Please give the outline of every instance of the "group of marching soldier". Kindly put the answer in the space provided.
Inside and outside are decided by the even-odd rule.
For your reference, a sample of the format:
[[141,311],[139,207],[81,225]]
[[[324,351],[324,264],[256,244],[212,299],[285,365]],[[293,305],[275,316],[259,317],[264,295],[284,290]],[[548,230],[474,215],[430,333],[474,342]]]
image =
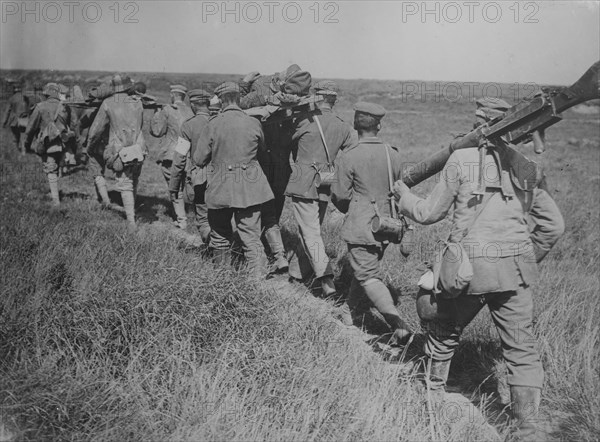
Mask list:
[[[499,332],[507,367],[514,413],[520,440],[537,440],[540,436],[536,420],[544,374],[532,329],[532,291],[539,263],[562,234],[564,226],[559,210],[545,189],[522,189],[509,173],[511,169],[492,143],[453,152],[429,198],[417,198],[401,180],[402,150],[383,142],[378,136],[386,110],[376,103],[356,102],[353,128],[333,112],[339,91],[334,81],[320,81],[312,86],[319,108],[274,124],[264,123],[243,111],[309,95],[311,75],[294,64],[282,72],[267,76],[251,72],[238,83],[225,82],[212,91],[201,89],[188,90],[182,85],[171,85],[171,103],[157,110],[151,120],[150,134],[161,139],[158,160],[170,194],[178,228],[188,227],[183,192],[192,193],[196,227],[216,263],[229,263],[235,225],[249,273],[254,277],[287,272],[298,281],[314,275],[326,297],[337,291],[321,234],[329,200],[346,216],[341,230],[354,274],[345,303],[345,321],[356,322],[365,296],[391,327],[395,343],[405,344],[412,333],[399,314],[379,266],[389,242],[373,232],[371,222],[375,216],[390,217],[398,213],[424,225],[439,222],[452,210],[452,231],[449,241],[470,244],[468,255],[473,267],[473,280],[460,296],[444,296],[444,291],[422,280],[416,302],[427,337],[424,350],[428,358],[428,381],[432,388],[445,388],[451,359],[462,332],[486,303]],[[110,205],[104,174],[106,166],[114,171],[128,222],[135,226],[134,206],[138,181],[147,151],[142,129],[144,108],[139,91],[127,76],[114,75],[110,94],[97,109],[73,110],[61,105],[60,87],[50,82],[42,92],[47,98],[35,105],[24,133],[24,148],[40,154],[55,205],[59,203],[58,171],[68,138],[62,136],[78,111],[79,137],[83,137],[101,203]],[[286,255],[279,224],[286,196],[290,197],[302,247]],[[478,100],[475,125],[484,124],[507,109],[509,104],[499,100]],[[261,239],[265,239],[273,259],[269,268]],[[497,244],[494,260],[485,254],[489,243]],[[13,116],[21,111],[11,102]]]

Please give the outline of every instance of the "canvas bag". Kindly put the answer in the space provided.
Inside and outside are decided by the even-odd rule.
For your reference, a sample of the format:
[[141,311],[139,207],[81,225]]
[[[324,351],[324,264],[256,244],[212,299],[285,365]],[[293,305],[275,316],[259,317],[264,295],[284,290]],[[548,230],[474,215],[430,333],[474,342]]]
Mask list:
[[[473,268],[468,255],[461,242],[466,236],[475,223],[489,201],[493,197],[494,193],[486,194],[478,210],[475,214],[468,227],[464,229],[460,239],[455,242],[450,242],[449,239],[443,242],[443,246],[436,256],[433,267],[433,293],[440,294],[446,298],[454,298],[458,296],[467,288],[471,281],[473,276]],[[443,292],[439,287],[441,285]]]
[[326,187],[330,186],[335,182],[336,178],[336,174],[334,165],[331,160],[329,152],[322,127],[319,120],[317,115],[313,115],[314,119],[319,131],[324,147],[327,160],[327,165],[325,169],[319,170],[315,163],[316,174],[314,182],[317,188],[322,187]]

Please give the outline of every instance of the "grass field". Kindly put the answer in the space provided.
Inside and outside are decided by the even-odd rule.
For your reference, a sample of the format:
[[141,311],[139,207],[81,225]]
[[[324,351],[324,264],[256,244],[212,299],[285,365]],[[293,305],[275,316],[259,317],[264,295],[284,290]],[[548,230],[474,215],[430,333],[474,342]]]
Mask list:
[[[61,178],[62,210],[51,209],[47,186],[38,157],[18,155],[7,129],[2,129],[0,144],[0,288],[0,440],[433,440],[502,440],[509,432],[505,413],[506,397],[500,344],[488,313],[483,311],[466,331],[451,368],[450,387],[475,404],[460,416],[455,405],[428,410],[428,397],[419,380],[420,335],[405,355],[391,355],[372,342],[375,334],[345,328],[335,319],[339,309],[332,300],[322,300],[304,285],[288,283],[285,277],[252,284],[232,268],[216,268],[171,227],[167,190],[155,161],[157,141],[149,136],[151,155],[144,165],[138,198],[139,230],[128,233],[121,213],[102,209],[96,200],[91,174],[83,168]],[[541,266],[541,278],[534,289],[535,329],[547,377],[541,409],[552,440],[597,440],[600,436],[600,316],[598,267],[600,263],[600,115],[594,106],[566,112],[564,121],[547,131],[548,151],[537,158],[547,170],[551,191],[565,217],[567,232]],[[452,133],[464,132],[472,125],[473,103],[468,99],[454,100],[403,95],[406,86],[399,82],[344,81],[337,113],[350,122],[353,102],[363,99],[379,102],[388,109],[380,136],[404,151],[407,163],[419,161],[450,141]],[[447,233],[447,221],[434,226],[416,228],[414,254],[404,259],[396,247],[390,247],[383,262],[387,282],[399,295],[401,312],[417,331],[419,327],[414,305],[416,282],[437,238]],[[349,282],[345,246],[339,238],[339,218],[333,212],[325,228],[327,251],[333,261],[340,290],[345,295]],[[166,99],[168,81],[185,82],[189,85],[214,84],[229,77],[144,74],[150,93]],[[282,217],[286,246],[294,247],[296,229],[289,206]],[[425,196],[436,181],[434,177],[416,188]],[[25,75],[52,78],[59,74],[34,72]],[[476,405],[492,427],[477,418]]]

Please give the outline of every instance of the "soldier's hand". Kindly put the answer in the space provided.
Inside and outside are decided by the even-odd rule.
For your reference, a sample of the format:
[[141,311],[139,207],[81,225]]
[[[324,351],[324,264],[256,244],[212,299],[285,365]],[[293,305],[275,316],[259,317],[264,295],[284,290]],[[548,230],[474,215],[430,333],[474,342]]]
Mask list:
[[170,195],[171,201],[176,201],[178,198],[178,192],[176,191],[170,191]]
[[393,194],[397,200],[400,200],[403,194],[410,192],[410,190],[406,184],[401,180],[399,180],[394,183],[393,188]]
[[251,83],[255,81],[260,75],[260,73],[256,71],[252,71],[245,76],[243,77],[242,81],[247,83]]

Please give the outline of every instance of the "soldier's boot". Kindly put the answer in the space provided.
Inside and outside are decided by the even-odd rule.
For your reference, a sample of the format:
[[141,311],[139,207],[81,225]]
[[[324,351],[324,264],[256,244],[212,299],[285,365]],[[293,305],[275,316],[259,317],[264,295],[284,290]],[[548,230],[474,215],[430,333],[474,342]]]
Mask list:
[[129,190],[121,191],[121,194],[123,205],[125,212],[127,221],[130,226],[135,227],[135,199],[133,191]]
[[429,358],[428,361],[428,371],[426,381],[428,385],[432,391],[444,391],[447,383],[451,363],[451,359],[444,361],[440,361]]
[[546,440],[545,433],[539,430],[539,406],[541,398],[541,388],[521,386],[510,386],[513,418],[516,422],[517,427],[514,435],[516,440],[525,442],[534,441],[541,441]]
[[187,218],[185,206],[185,201],[182,194],[180,193],[177,198],[172,201],[175,214],[177,219],[176,225],[179,229],[184,230],[187,228]]
[[212,259],[214,264],[218,266],[226,266],[231,264],[231,253],[229,249],[212,249]]
[[48,173],[47,176],[49,184],[52,201],[54,206],[59,206],[60,204],[60,200],[58,186],[58,180],[59,178],[57,173]]
[[370,279],[362,286],[367,296],[382,315],[393,331],[392,341],[399,345],[406,343],[409,339],[412,333],[409,326],[402,320],[394,304],[390,291],[382,281],[378,279]]
[[341,313],[342,317],[341,319],[344,325],[353,325],[355,317],[361,315],[359,308],[361,302],[362,288],[359,283],[355,278],[352,278],[347,298],[342,308],[342,312]]
[[95,187],[99,198],[102,205],[110,208],[111,204],[108,192],[105,178],[102,176],[95,176],[94,181]]
[[270,270],[275,273],[279,273],[287,271],[289,267],[289,264],[285,256],[285,251],[279,227],[275,226],[265,231],[265,238],[268,244],[272,254],[274,255],[275,260],[273,269]]
[[322,296],[325,298],[332,296],[333,296],[337,293],[333,278],[334,277],[330,275],[326,275],[322,277],[321,276],[320,281],[322,292]]

